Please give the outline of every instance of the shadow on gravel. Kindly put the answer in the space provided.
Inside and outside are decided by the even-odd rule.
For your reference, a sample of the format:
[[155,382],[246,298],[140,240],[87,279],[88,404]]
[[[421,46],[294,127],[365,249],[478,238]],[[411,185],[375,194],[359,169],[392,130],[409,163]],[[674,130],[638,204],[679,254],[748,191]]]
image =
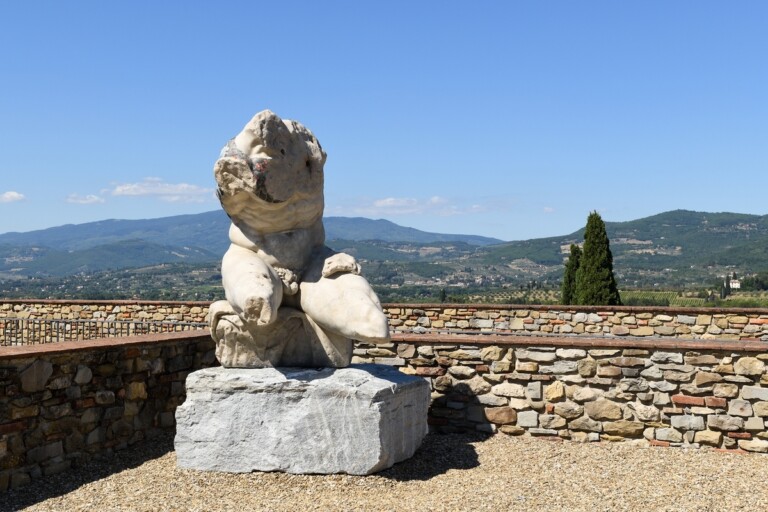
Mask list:
[[81,466],[59,474],[40,478],[18,489],[0,493],[0,511],[16,511],[48,499],[64,495],[82,486],[128,469],[134,468],[150,460],[160,457],[173,450],[173,432],[161,433],[158,437],[137,444],[124,450],[86,462]]
[[[173,444],[173,432],[162,434],[158,437],[122,451],[90,461],[79,467],[60,474],[39,478],[23,487],[0,494],[0,511],[17,511],[46,500],[64,495],[90,483],[120,472],[137,467],[148,461],[161,457],[174,449]],[[488,435],[471,433],[473,434],[430,434],[426,436],[420,448],[413,457],[377,474],[378,476],[398,481],[420,481],[427,480],[453,469],[469,469],[477,467],[479,463],[475,447],[470,443],[481,442],[487,439]]]
[[473,433],[469,434],[430,434],[426,436],[420,448],[413,457],[377,474],[378,476],[398,481],[427,480],[453,469],[470,469],[479,466],[479,462],[476,450],[472,443],[485,441],[490,436],[480,433]]

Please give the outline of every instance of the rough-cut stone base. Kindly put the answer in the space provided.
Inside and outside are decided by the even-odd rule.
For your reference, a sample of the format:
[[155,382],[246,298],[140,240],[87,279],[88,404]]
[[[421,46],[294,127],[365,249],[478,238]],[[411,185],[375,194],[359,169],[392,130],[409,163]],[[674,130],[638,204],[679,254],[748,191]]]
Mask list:
[[176,411],[177,427],[175,445],[178,467],[228,472],[281,471],[292,473],[344,473],[362,475],[380,471],[412,456],[427,433],[427,414],[430,398],[430,386],[424,379],[406,375],[389,366],[366,364],[339,369],[273,368],[254,369],[210,368],[191,373],[186,380],[187,399]]

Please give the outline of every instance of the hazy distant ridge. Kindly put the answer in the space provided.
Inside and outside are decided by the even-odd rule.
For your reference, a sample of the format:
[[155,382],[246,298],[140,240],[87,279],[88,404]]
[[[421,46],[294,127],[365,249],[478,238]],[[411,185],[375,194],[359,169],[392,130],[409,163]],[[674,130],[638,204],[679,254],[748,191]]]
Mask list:
[[[0,270],[24,275],[37,274],[66,275],[72,273],[145,266],[163,263],[218,262],[229,245],[228,232],[230,221],[222,209],[205,213],[140,220],[107,220],[74,225],[66,225],[22,233],[11,232],[0,235]],[[502,240],[472,235],[458,235],[431,233],[397,225],[389,221],[360,218],[329,217],[324,219],[327,240],[365,240],[400,241],[412,243],[461,242],[477,246],[498,243]]]
[[[0,273],[20,275],[57,275],[169,263],[217,263],[229,244],[227,234],[229,219],[221,210],[206,213],[142,220],[108,220],[77,225],[69,225],[24,233],[8,233],[0,235]],[[706,269],[713,266],[734,266],[743,271],[768,271],[768,216],[727,213],[708,213],[676,210],[633,221],[606,223],[617,271],[631,281],[649,271],[654,272],[662,283],[673,284],[677,274],[698,272],[703,280],[713,272]],[[479,236],[430,233],[398,225],[388,221],[362,218],[327,217],[325,221],[327,242],[336,249],[348,250],[359,258],[370,260],[432,261],[476,267],[500,265],[506,266],[517,260],[526,260],[547,267],[546,273],[556,280],[570,244],[583,240],[583,229],[564,236],[508,242]],[[430,244],[442,246],[439,251],[424,248]]]
[[[36,245],[65,250],[83,249],[121,240],[144,240],[148,242],[174,246],[196,246],[223,253],[229,244],[228,231],[230,221],[222,209],[198,214],[184,215],[142,220],[106,220],[74,225],[72,224],[22,233],[11,232],[0,235],[0,244],[29,246]],[[375,220],[359,217],[325,217],[324,222],[327,239],[400,241],[407,242],[424,242],[457,241],[480,246],[503,242],[498,239],[473,235],[432,233],[398,225],[386,220]]]

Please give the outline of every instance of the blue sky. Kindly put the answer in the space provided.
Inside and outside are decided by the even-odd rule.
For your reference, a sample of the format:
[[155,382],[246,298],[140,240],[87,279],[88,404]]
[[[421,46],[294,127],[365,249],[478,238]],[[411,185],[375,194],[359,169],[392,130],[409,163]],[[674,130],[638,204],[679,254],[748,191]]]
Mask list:
[[590,210],[598,210],[606,221],[627,221],[674,209],[768,214],[768,5],[764,2],[556,2],[398,2],[200,2],[196,1],[72,2],[0,2],[0,233],[114,218],[150,218],[218,209],[211,169],[221,147],[257,112],[268,107],[284,118],[298,120],[313,130],[326,150],[326,215],[378,217],[428,231],[477,234],[512,240],[567,234],[583,226]]

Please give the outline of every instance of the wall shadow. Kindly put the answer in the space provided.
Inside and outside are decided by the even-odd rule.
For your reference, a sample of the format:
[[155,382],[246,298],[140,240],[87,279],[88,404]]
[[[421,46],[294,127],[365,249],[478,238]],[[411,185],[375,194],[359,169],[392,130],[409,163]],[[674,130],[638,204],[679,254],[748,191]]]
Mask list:
[[450,434],[438,434],[432,433],[426,436],[422,444],[413,457],[377,474],[382,477],[398,481],[424,481],[445,473],[452,469],[471,469],[480,465],[475,447],[471,443],[485,441],[490,435],[479,433],[474,433]]
[[31,482],[17,489],[0,493],[0,510],[14,511],[28,507],[51,498],[59,497],[75,490],[82,486],[119,472],[137,467],[148,461],[161,457],[169,452],[173,451],[173,442],[175,431],[161,432],[150,439],[139,442],[126,449],[92,459],[73,469],[57,474],[35,479]]

